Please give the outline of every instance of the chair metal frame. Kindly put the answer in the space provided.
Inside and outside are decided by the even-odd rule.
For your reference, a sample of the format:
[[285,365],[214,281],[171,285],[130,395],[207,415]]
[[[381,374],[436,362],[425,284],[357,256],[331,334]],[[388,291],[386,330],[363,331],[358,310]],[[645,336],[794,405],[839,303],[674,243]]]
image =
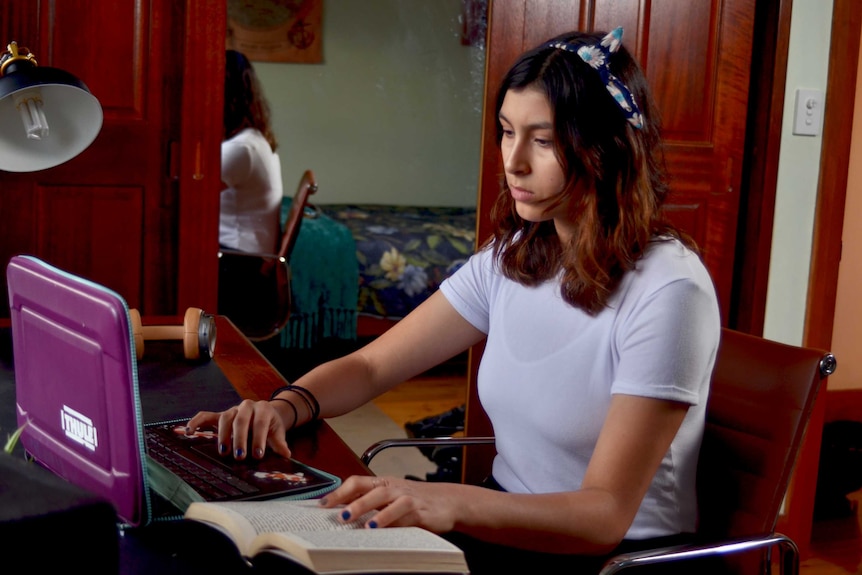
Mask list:
[[[762,573],[771,573],[773,550],[778,550],[777,564],[780,574],[798,575],[800,562],[798,546],[790,537],[775,531],[784,497],[802,445],[802,440],[818,394],[828,376],[836,370],[836,358],[830,353],[815,349],[788,345],[722,327],[722,340],[713,376],[698,472],[698,500],[701,511],[701,519],[694,543],[617,555],[607,561],[599,575],[612,575],[626,569],[761,551],[759,566]],[[367,466],[378,453],[392,447],[461,446],[494,444],[494,437],[461,437],[399,438],[382,440],[368,447],[360,458]],[[750,443],[768,451],[761,469],[752,469],[751,461],[734,462],[714,477],[723,457],[751,459],[751,453],[739,453],[739,446]],[[726,491],[739,499],[735,507],[715,494],[721,481],[728,481]],[[767,420],[774,413],[776,425]]]
[[[233,320],[232,315],[236,316],[236,324],[249,340],[258,342],[267,340],[279,334],[284,328],[289,320],[292,303],[290,257],[298,237],[303,219],[307,217],[317,217],[317,209],[307,214],[308,197],[319,189],[312,170],[306,170],[301,177],[283,228],[279,222],[280,241],[277,253],[261,253],[222,248],[219,253],[221,275],[222,265],[228,258],[236,262],[246,261],[245,265],[241,264],[240,269],[248,270],[252,266],[259,278],[266,278],[263,286],[270,296],[269,290],[277,290],[275,310],[267,310],[265,318],[247,319],[249,316],[261,316],[259,310],[249,311],[251,302],[247,301],[235,301],[239,299],[254,300],[257,295],[251,287],[239,297],[232,293],[230,300],[220,297],[218,312]],[[220,280],[221,287],[224,280]]]

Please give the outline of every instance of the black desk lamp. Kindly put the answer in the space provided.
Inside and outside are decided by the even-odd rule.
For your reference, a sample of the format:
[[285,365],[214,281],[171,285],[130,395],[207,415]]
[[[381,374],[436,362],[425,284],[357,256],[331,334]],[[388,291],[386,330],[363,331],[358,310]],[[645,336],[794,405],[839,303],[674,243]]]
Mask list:
[[27,48],[20,48],[12,41],[5,52],[0,53],[0,170],[15,172],[30,172],[54,167],[76,157],[93,142],[101,128],[103,116],[99,101],[90,92],[84,83],[73,75],[57,68],[39,67],[34,57]]

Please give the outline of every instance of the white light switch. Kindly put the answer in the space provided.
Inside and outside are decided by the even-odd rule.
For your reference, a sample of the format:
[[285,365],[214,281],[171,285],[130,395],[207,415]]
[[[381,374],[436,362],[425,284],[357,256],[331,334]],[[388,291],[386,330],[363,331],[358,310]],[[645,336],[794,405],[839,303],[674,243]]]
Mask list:
[[796,93],[795,114],[795,119],[793,129],[793,135],[815,136],[820,134],[822,125],[824,102],[824,96],[823,91],[819,90],[805,89],[797,89]]

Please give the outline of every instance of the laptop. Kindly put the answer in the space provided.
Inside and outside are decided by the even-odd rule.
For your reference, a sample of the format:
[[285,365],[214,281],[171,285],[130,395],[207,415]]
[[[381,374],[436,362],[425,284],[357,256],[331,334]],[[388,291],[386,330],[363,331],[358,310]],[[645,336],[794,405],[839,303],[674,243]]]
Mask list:
[[190,501],[222,501],[317,497],[341,484],[338,477],[295,461],[272,454],[262,460],[237,461],[217,455],[215,431],[202,430],[188,437],[183,430],[186,418],[143,425],[138,370],[128,305],[119,294],[101,285],[69,273],[31,256],[14,256],[7,267],[16,396],[17,424],[24,427],[20,440],[27,456],[70,482],[111,500],[123,524],[137,527],[156,521],[180,519]]

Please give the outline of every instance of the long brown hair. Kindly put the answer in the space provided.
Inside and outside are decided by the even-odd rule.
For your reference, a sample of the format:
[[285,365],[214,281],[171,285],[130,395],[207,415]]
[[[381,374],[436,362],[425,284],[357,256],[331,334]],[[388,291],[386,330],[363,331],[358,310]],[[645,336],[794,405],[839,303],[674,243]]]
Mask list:
[[277,150],[278,144],[270,124],[270,110],[252,64],[244,54],[234,50],[226,50],[226,59],[224,94],[224,139],[229,139],[245,128],[257,128],[269,143],[273,152]]
[[[574,53],[552,47],[546,43],[521,56],[504,78],[497,96],[497,143],[501,142],[503,129],[498,117],[506,94],[509,90],[538,89],[547,97],[553,115],[555,151],[566,177],[564,189],[547,209],[551,210],[567,203],[567,216],[576,231],[567,245],[562,246],[552,221],[530,222],[519,217],[504,177],[501,182],[501,191],[490,213],[494,235],[493,249],[505,276],[525,285],[536,285],[552,278],[562,269],[561,293],[565,301],[594,315],[604,308],[626,272],[632,269],[650,242],[663,237],[676,237],[695,250],[694,242],[662,218],[661,207],[668,195],[657,115],[641,68],[623,46],[611,56],[610,71],[630,89],[641,111],[644,123],[640,130],[629,123],[596,71]],[[576,46],[598,44],[606,34],[574,32],[554,38]]]

